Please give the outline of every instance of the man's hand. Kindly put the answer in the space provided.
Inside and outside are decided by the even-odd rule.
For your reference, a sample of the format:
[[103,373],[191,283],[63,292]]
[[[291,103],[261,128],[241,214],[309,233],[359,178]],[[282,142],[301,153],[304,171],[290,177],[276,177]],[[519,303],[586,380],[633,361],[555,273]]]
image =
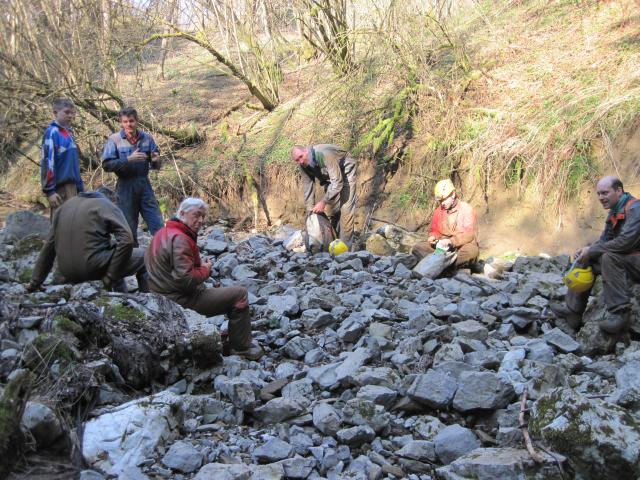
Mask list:
[[312,213],[316,213],[316,214],[325,212],[324,211],[326,206],[326,202],[324,201],[320,201],[316,203],[312,210]]
[[587,246],[582,248],[575,252],[574,256],[574,260],[577,260],[579,263],[584,264],[588,264],[589,262],[589,257],[588,255],[589,251],[589,247]]
[[147,160],[147,154],[143,152],[140,152],[137,148],[127,159],[128,162],[142,162]]
[[151,151],[151,161],[154,165],[155,163],[155,168],[161,169],[160,168],[161,163],[160,158],[160,154],[157,152],[153,151],[152,153]]
[[63,202],[62,198],[55,192],[53,193],[47,197],[51,208],[58,208]]
[[438,240],[438,238],[434,235],[429,235],[428,239],[427,240],[432,246],[436,244]]
[[438,240],[438,242],[437,242],[441,248],[448,249],[452,246],[452,244],[451,240],[447,238],[445,238]]
[[105,290],[110,291],[112,290],[115,283],[108,275],[106,275],[102,277],[102,282],[105,289]]

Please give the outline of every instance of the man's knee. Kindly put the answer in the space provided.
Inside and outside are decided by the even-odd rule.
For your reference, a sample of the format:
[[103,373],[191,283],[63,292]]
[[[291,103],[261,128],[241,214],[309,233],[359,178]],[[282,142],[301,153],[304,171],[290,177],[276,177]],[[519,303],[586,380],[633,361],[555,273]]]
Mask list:
[[233,308],[236,310],[243,310],[249,308],[248,295],[248,290],[244,287],[239,286],[235,286],[234,289],[235,289],[234,293]]

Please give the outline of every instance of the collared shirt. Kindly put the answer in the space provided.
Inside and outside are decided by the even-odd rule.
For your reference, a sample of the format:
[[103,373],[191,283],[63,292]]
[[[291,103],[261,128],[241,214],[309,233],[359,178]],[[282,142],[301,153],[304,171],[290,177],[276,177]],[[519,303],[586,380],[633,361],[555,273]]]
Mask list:
[[[149,169],[157,168],[156,164],[151,162],[151,154],[160,152],[152,136],[146,132],[138,131],[136,138],[130,140],[127,136],[125,131],[122,130],[109,136],[105,145],[102,156],[103,163],[103,167],[106,171],[115,172],[119,178],[128,178],[148,175]],[[143,162],[128,162],[128,157],[136,150],[147,154],[147,161]],[[135,139],[134,143],[130,142]]]
[[41,149],[41,183],[43,192],[47,195],[53,194],[58,186],[68,183],[75,183],[78,191],[80,192],[84,190],[84,186],[80,173],[80,164],[79,151],[74,139],[70,128],[64,127],[53,121],[50,124],[44,134]]

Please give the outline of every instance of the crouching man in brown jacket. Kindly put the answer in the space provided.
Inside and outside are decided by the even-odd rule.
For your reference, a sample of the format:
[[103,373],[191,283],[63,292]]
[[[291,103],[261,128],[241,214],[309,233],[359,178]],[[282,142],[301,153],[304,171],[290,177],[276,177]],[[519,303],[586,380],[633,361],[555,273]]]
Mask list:
[[234,286],[218,288],[205,288],[204,283],[210,276],[212,264],[208,261],[202,261],[197,244],[197,235],[204,222],[208,206],[202,199],[188,198],[181,203],[176,216],[167,222],[154,236],[145,256],[145,262],[149,275],[149,285],[151,291],[164,295],[182,306],[193,310],[205,316],[227,314],[229,321],[229,342],[232,354],[238,354],[250,359],[259,359],[263,352],[261,348],[251,340],[251,323],[247,289],[240,286]]
[[134,247],[133,237],[128,224],[122,212],[115,204],[117,197],[114,191],[106,187],[101,187],[98,191],[83,193],[66,201],[55,213],[52,225],[33,272],[31,281],[27,286],[29,292],[39,288],[46,278],[57,257],[58,269],[66,281],[74,283],[101,279],[106,289],[126,290],[123,280],[125,276],[136,275],[140,291],[148,291],[144,261],[144,251]]

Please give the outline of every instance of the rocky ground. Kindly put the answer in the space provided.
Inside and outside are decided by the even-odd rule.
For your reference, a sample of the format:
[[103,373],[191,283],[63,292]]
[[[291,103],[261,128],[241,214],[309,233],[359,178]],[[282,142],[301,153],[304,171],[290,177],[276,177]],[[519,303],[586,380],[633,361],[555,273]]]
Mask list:
[[[561,276],[569,258],[521,257],[498,279],[464,273],[435,280],[417,278],[410,255],[377,256],[367,251],[339,255],[294,253],[284,249],[285,234],[234,239],[220,227],[209,228],[202,237],[203,252],[216,258],[211,283],[246,285],[254,311],[254,336],[267,353],[258,363],[235,356],[222,357],[219,331],[226,329],[224,317],[205,318],[155,295],[107,293],[96,282],[77,285],[47,284],[44,291],[28,295],[21,284],[28,279],[48,224],[23,211],[8,220],[0,248],[0,391],[0,479],[14,468],[13,478],[36,478],[38,455],[53,455],[61,465],[55,478],[188,479],[386,479],[637,479],[640,472],[640,318],[637,300],[630,344],[618,343],[597,331],[603,305],[594,299],[577,336],[563,332],[547,305],[565,294]],[[534,455],[527,451],[522,435],[528,431],[533,439]]]

